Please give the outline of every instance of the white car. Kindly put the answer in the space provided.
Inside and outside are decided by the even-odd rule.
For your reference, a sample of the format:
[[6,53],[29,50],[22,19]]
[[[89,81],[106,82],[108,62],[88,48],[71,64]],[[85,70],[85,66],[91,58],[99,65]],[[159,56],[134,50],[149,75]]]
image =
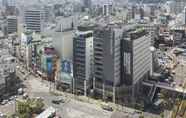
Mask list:
[[21,68],[19,67],[21,66],[16,66],[17,69]]
[[8,103],[8,100],[3,100],[1,103],[1,105],[4,105]]
[[4,117],[4,114],[0,112],[0,118]]

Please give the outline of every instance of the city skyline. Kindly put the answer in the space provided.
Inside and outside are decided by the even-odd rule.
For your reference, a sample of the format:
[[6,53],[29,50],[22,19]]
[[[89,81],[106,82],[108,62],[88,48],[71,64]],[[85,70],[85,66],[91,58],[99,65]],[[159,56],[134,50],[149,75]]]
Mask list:
[[86,0],[0,0],[0,118],[65,118],[186,118],[186,17],[186,0]]

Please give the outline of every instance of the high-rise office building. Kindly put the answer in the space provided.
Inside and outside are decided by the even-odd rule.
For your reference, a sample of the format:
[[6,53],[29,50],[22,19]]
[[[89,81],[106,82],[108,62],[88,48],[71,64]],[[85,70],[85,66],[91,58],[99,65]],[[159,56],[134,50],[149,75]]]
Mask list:
[[132,101],[131,97],[132,95],[134,99],[138,95],[141,88],[140,82],[141,83],[143,79],[148,79],[148,78],[150,74],[152,64],[152,55],[150,49],[151,44],[151,40],[150,36],[145,30],[141,29],[136,29],[136,28],[133,30],[129,30],[124,32],[123,39],[121,42],[121,63],[122,77],[122,82],[126,87],[127,88],[129,93],[125,94],[127,96],[123,97],[125,98]]
[[43,10],[35,8],[31,8],[31,9],[26,10],[24,14],[25,20],[26,30],[30,30],[36,32],[42,32],[43,28],[44,14]]
[[144,14],[145,16],[144,10],[141,6],[139,9],[140,15],[140,19],[144,19]]
[[85,8],[89,8],[90,9],[92,5],[92,0],[83,0],[84,6]]
[[16,15],[16,0],[3,0],[2,3],[2,5],[6,12],[5,11],[6,15]]
[[106,3],[108,4],[104,4],[103,7],[103,14],[104,16],[108,16],[112,14],[113,12],[113,4],[111,3]]
[[16,0],[2,0],[2,5],[5,7],[10,6],[8,7],[12,6],[16,6]]
[[121,83],[120,78],[121,73],[120,72],[121,68],[121,64],[120,48],[120,43],[122,36],[122,31],[123,31],[121,27],[113,25],[110,25],[106,26],[101,26],[95,29],[94,34],[94,72],[93,87],[95,91],[96,94],[104,99],[109,99],[114,101],[115,102],[116,91],[116,87],[118,87]]
[[16,33],[17,31],[17,22],[18,24],[17,17],[15,16],[8,16],[7,19],[7,34]]
[[184,8],[186,5],[186,1],[184,0],[175,0],[174,3],[174,11],[176,14],[181,13],[184,9]]
[[135,19],[136,10],[136,6],[132,6],[132,19]]
[[86,96],[89,91],[91,87],[92,78],[93,70],[93,33],[92,28],[83,27],[79,26],[74,38],[73,43],[73,68],[74,82],[76,91],[80,91],[82,93]]

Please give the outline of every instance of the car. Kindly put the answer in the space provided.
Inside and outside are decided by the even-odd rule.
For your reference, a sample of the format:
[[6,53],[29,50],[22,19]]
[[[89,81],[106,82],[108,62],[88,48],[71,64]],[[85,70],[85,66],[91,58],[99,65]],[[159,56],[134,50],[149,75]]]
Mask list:
[[24,76],[26,74],[23,70],[22,73]]
[[60,102],[55,100],[52,100],[52,103],[55,104],[60,104]]
[[36,97],[36,99],[43,101],[45,99],[42,97]]
[[20,69],[20,67],[18,66],[15,67],[18,69]]
[[142,114],[142,111],[140,111],[136,110],[135,113]]
[[29,97],[27,93],[24,93],[23,95],[23,99],[27,99]]
[[52,103],[55,104],[65,103],[65,100],[62,98],[60,98],[56,100],[52,100]]
[[9,99],[9,101],[16,99],[13,97],[15,96],[11,96]]
[[17,97],[15,94],[14,98],[16,99]]
[[113,108],[111,106],[107,105],[101,105],[101,108],[104,110],[109,111],[113,111]]
[[1,105],[4,105],[8,103],[8,100],[3,100],[1,103]]
[[0,111],[0,118],[6,118],[6,116],[2,113]]
[[18,91],[18,95],[22,95],[24,93],[23,88],[19,88]]

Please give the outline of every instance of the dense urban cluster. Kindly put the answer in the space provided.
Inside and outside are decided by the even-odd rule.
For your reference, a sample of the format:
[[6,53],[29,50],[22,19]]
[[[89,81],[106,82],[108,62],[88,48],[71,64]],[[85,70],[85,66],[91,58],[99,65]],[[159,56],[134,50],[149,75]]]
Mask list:
[[31,0],[0,0],[0,102],[0,118],[186,118],[186,0]]

